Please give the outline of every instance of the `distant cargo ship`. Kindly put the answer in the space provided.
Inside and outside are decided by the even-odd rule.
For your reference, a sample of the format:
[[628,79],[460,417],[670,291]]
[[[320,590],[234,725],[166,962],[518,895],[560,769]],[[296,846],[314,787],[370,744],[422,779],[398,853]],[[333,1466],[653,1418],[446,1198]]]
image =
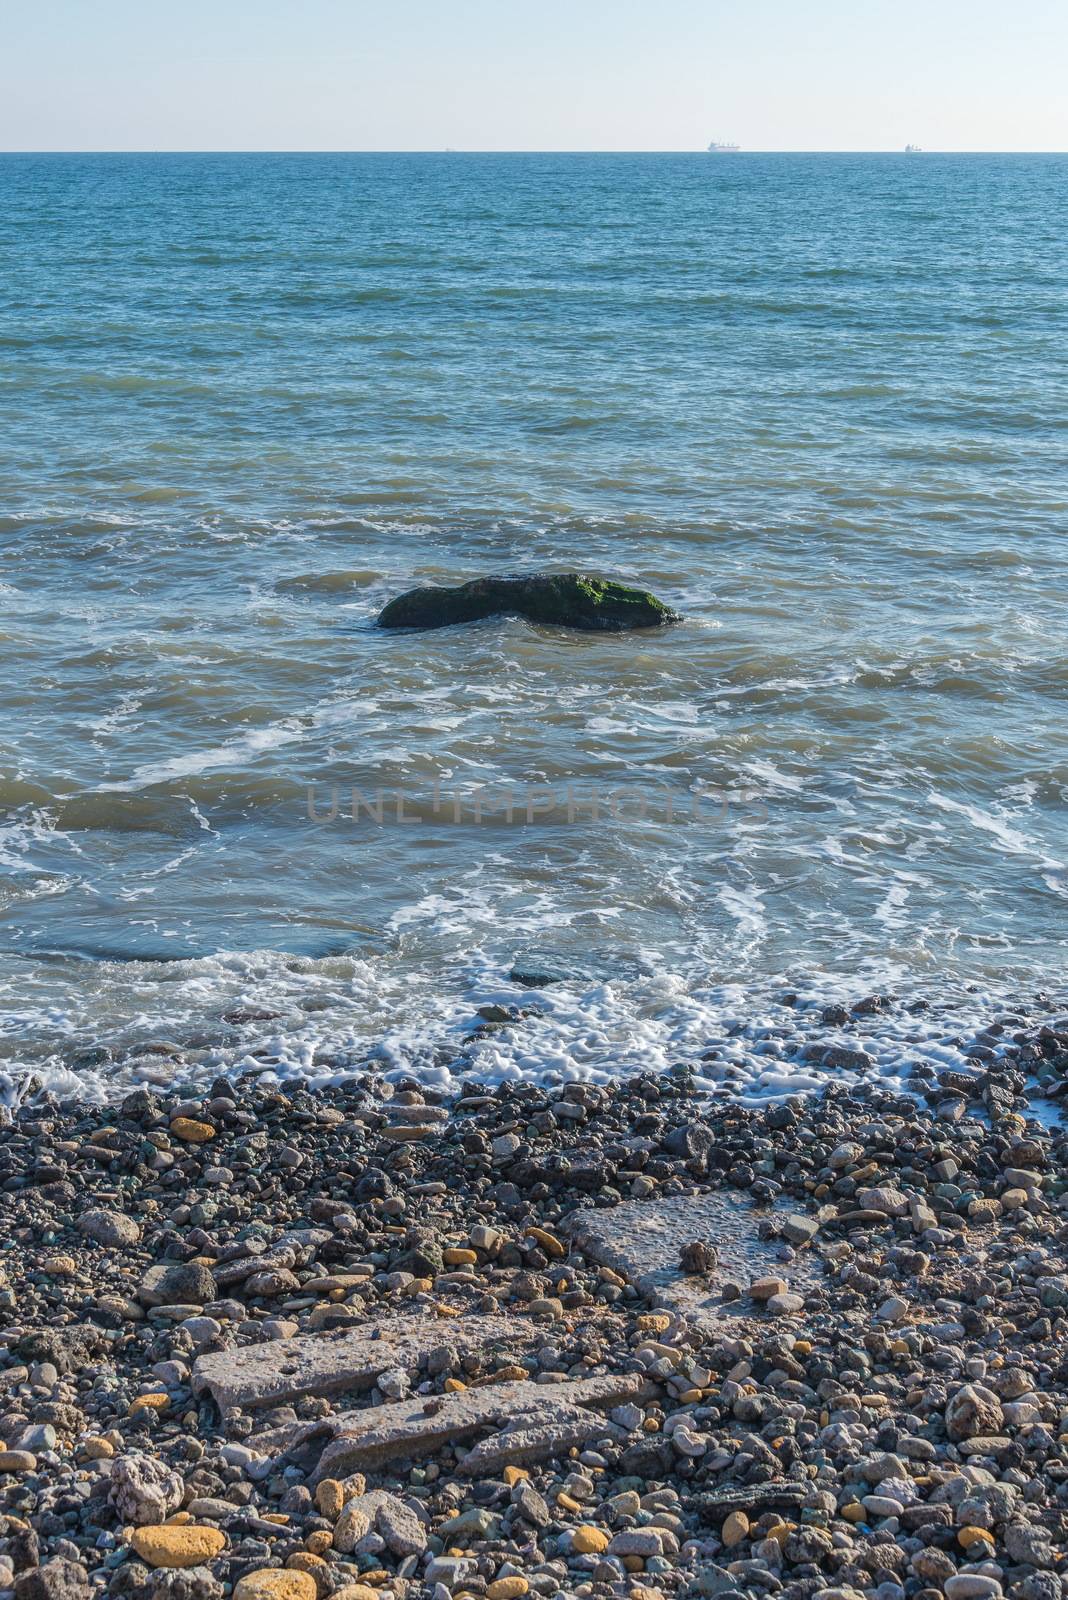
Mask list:
[[715,153],[731,153],[738,152],[740,148],[739,144],[714,140],[708,146],[708,152]]
[[910,143],[905,146],[905,153],[922,153],[922,147]]

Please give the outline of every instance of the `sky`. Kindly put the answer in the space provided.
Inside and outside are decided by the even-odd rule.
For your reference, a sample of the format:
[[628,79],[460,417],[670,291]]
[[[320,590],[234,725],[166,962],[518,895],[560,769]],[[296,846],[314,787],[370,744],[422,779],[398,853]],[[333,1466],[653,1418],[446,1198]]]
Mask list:
[[1,0],[0,150],[695,150],[713,138],[736,141],[746,150],[899,150],[909,141],[930,150],[1068,151],[1068,5],[1062,0],[376,0]]

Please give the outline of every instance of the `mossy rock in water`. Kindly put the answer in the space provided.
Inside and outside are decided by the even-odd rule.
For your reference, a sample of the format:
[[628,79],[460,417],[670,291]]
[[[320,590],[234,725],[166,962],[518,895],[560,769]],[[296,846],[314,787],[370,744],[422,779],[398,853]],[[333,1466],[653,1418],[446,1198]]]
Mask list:
[[679,619],[679,615],[649,592],[598,576],[571,573],[554,575],[525,575],[481,578],[457,587],[424,586],[411,590],[387,604],[378,617],[379,625],[386,628],[432,629],[480,620],[498,614],[519,615],[538,623],[592,631],[620,631],[661,626]]

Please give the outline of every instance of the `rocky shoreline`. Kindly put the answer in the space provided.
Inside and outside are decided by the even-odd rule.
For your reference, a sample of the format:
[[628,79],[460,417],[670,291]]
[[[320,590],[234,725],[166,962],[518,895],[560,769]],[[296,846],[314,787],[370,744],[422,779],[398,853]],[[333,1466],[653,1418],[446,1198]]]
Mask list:
[[316,1091],[222,1078],[196,1099],[139,1089],[112,1107],[87,1109],[31,1098],[0,1128],[0,1182],[4,1211],[0,1326],[0,1600],[222,1600],[390,1600],[540,1597],[784,1596],[786,1600],[1057,1600],[1068,1591],[1068,1138],[1033,1112],[1068,1076],[1068,1033],[1018,1017],[994,1021],[967,1074],[916,1062],[914,1095],[893,1094],[875,1081],[747,1110],[725,1094],[699,1095],[684,1071],[607,1087],[469,1084],[453,1099],[368,1074]]

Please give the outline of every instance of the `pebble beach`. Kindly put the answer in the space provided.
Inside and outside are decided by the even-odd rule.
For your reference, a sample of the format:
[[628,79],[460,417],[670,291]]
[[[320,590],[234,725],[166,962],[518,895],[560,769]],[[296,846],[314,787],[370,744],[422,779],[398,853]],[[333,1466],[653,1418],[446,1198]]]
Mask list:
[[[232,1076],[193,1091],[141,1088],[93,1108],[30,1090],[0,1128],[0,1175],[7,1225],[0,1265],[0,1600],[453,1600],[537,1595],[556,1600],[671,1600],[674,1596],[852,1600],[1061,1600],[1068,1524],[1068,1182],[1056,1099],[1068,1080],[1068,1027],[1042,997],[990,1022],[963,1071],[916,1061],[905,1089],[856,1078],[755,1106],[697,1087],[687,1069],[604,1084],[465,1083],[451,1095],[367,1071],[319,1089]],[[839,1032],[890,1000],[876,996],[853,1015],[829,1007],[827,1023]]]

